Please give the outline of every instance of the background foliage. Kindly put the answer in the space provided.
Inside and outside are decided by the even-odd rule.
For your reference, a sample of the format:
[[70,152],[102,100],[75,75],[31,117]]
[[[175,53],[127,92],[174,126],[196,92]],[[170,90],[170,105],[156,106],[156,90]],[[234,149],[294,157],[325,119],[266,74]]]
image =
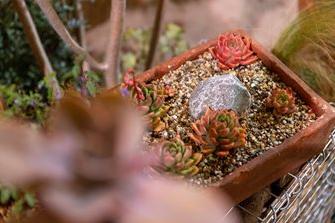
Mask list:
[[[123,72],[129,68],[134,68],[135,71],[139,72],[144,70],[146,60],[148,55],[151,33],[151,29],[135,28],[130,28],[125,31],[124,35],[124,39],[122,48],[121,65]],[[188,49],[188,45],[184,37],[184,32],[183,28],[173,23],[169,23],[165,25],[165,26],[160,37],[155,62],[156,64],[160,62],[164,61],[185,51]]]
[[[14,10],[11,0],[1,0],[0,5],[1,16],[0,22],[0,96],[4,109],[3,114],[8,117],[13,117],[34,122],[43,125],[48,116],[51,104],[44,78],[36,63],[27,41],[17,14]],[[69,88],[74,88],[79,90],[89,96],[95,95],[99,89],[97,88],[102,82],[102,75],[90,71],[83,73],[81,67],[83,61],[79,58],[74,58],[66,46],[59,38],[44,17],[37,5],[33,4],[33,0],[26,0],[27,4],[32,15],[46,52],[49,57],[58,79],[64,89]],[[143,71],[149,49],[151,34],[151,29],[132,28],[128,28],[124,34],[124,39],[122,48],[121,63],[122,72],[128,68],[133,68],[138,72]],[[0,215],[8,217],[15,218],[25,209],[34,207],[36,202],[33,194],[12,187],[0,186]],[[157,51],[155,63],[165,60],[186,50],[189,46],[184,39],[184,31],[180,26],[171,23],[164,26]],[[74,36],[80,22],[74,18],[74,7],[68,4],[63,3],[67,1],[53,0],[54,6],[57,11]]]
[[[0,3],[0,9],[1,13],[0,20],[0,76],[0,84],[7,84],[5,85],[15,84],[18,88],[26,90],[38,89],[40,81],[43,79],[43,75],[38,68],[35,61],[27,41],[17,14],[14,10],[11,0],[2,0]],[[58,75],[69,71],[73,65],[73,59],[71,54],[63,42],[59,39],[57,35],[46,20],[38,7],[32,0],[28,0],[27,3],[33,18],[46,52],[50,59],[53,67]],[[71,30],[75,31],[76,25],[73,19],[73,7],[59,0],[53,0],[55,8],[63,20],[66,20]]]
[[[31,120],[40,123],[46,116],[46,112],[50,103],[48,96],[48,92],[43,75],[38,68],[23,31],[22,26],[10,0],[2,0],[0,3],[1,16],[0,21],[0,96],[2,97],[5,108],[7,109],[5,113],[11,117],[15,116],[27,120]],[[93,72],[88,72],[82,75],[81,64],[81,59],[73,57],[66,45],[62,42],[46,20],[38,7],[32,0],[28,0],[27,3],[46,51],[56,72],[57,77],[63,88],[73,87],[80,90],[85,90],[88,95],[94,95],[97,91],[97,86],[102,84],[102,80],[101,75]],[[124,39],[122,48],[121,63],[122,72],[131,67],[138,72],[143,71],[149,48],[151,33],[151,29],[133,28],[128,28],[124,34]],[[189,47],[184,39],[184,34],[183,30],[180,26],[171,23],[166,25],[163,29],[156,55],[156,63],[165,60],[186,50]],[[78,21],[75,17],[75,8],[64,1],[58,0],[53,0],[54,6],[57,11],[74,36],[75,36],[78,27],[82,21]]]
[[293,70],[308,84],[317,92],[326,99],[330,101],[335,101],[335,41],[335,1],[331,0],[317,0],[315,5],[305,11],[303,11],[283,33],[274,48],[273,52],[285,63]]

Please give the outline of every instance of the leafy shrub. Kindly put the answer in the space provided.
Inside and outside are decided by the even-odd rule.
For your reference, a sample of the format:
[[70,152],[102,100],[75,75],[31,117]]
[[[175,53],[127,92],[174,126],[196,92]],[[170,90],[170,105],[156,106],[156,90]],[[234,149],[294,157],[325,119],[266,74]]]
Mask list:
[[[14,84],[21,89],[35,89],[40,81],[43,79],[43,75],[38,68],[27,41],[22,26],[10,0],[2,0],[0,3],[0,9],[1,13],[0,20],[0,76],[0,84]],[[52,65],[56,72],[60,74],[68,71],[73,65],[72,55],[46,20],[37,5],[33,3],[33,0],[28,0],[26,1],[47,54],[51,61]],[[71,25],[72,31],[77,26],[72,16],[74,8],[60,0],[54,0],[54,5],[61,18]]]
[[91,71],[89,71],[83,72],[81,66],[82,68],[82,61],[78,59],[77,59],[73,66],[69,71],[64,74],[60,76],[59,80],[61,84],[64,89],[69,88],[74,88],[79,91],[81,91],[84,95],[91,96],[95,96],[97,92],[99,87],[101,87],[103,83],[103,79],[102,74]]
[[[130,28],[125,31],[124,36],[124,40],[122,48],[122,52],[121,61],[122,72],[125,72],[127,69],[132,68],[136,71],[143,71],[145,66],[146,59],[148,54],[151,34],[151,29],[134,28]],[[156,63],[163,61],[179,54],[187,50],[189,46],[184,38],[184,30],[179,25],[172,23],[168,23],[165,27],[161,35],[157,51],[156,59]]]
[[25,210],[35,207],[36,203],[36,199],[34,194],[29,192],[24,192],[14,187],[2,186],[0,186],[0,202],[1,206],[3,206],[7,207],[5,213],[2,213],[3,217],[19,218],[19,215]]
[[5,109],[4,114],[8,117],[16,117],[25,120],[33,121],[41,123],[45,120],[49,105],[47,101],[45,101],[40,93],[30,91],[27,93],[17,89],[15,85],[6,86],[4,85],[0,85],[0,95],[3,101]]

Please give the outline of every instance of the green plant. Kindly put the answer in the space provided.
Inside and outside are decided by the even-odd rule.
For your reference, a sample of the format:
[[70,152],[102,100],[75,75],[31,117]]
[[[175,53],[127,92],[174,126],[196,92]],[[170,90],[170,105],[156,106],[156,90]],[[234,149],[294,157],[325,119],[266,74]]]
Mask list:
[[[22,26],[10,0],[2,0],[0,3],[1,18],[0,16],[0,67],[1,73],[0,80],[0,84],[5,84],[7,85],[14,84],[20,89],[30,90],[38,88],[38,83],[43,79],[43,75],[38,68],[34,57],[29,46],[24,32],[23,31]],[[31,0],[26,0],[27,4],[29,8],[46,51],[57,74],[61,74],[67,72],[73,65],[72,55],[66,46],[58,37],[44,17],[37,5]],[[63,20],[67,22],[72,30],[75,30],[78,24],[74,22],[74,8],[70,5],[60,0],[54,0],[53,2],[56,9]]]
[[158,92],[157,88],[151,85],[147,85],[143,87],[145,99],[138,102],[138,107],[140,111],[144,112],[145,116],[145,117],[149,122],[149,127],[154,131],[159,132],[157,131],[162,131],[166,127],[164,122],[160,118],[168,111],[169,107],[166,105],[164,105],[164,99],[166,95],[159,95]]
[[274,108],[275,112],[278,114],[284,115],[285,114],[289,114],[295,111],[296,111],[295,98],[293,92],[291,88],[275,88],[271,93],[271,94],[267,99],[266,104],[267,102],[267,107]]
[[171,88],[159,89],[153,85],[145,85],[138,82],[135,78],[133,70],[129,69],[124,76],[124,81],[121,85],[121,91],[124,96],[130,96],[131,100],[135,103],[139,111],[141,111],[144,115],[145,119],[148,124],[150,129],[154,131],[162,131],[165,127],[165,123],[161,120],[161,116],[165,114],[169,107],[164,104],[165,98],[171,96],[172,92]]
[[0,206],[3,207],[7,207],[7,209],[6,213],[2,213],[6,216],[4,217],[18,218],[20,214],[22,214],[23,211],[28,210],[35,207],[36,203],[37,203],[35,195],[33,193],[21,191],[14,187],[0,186]]
[[198,120],[191,125],[193,132],[189,136],[195,143],[201,147],[201,151],[206,154],[215,152],[219,156],[225,156],[229,154],[229,150],[240,147],[244,146],[246,142],[246,130],[240,126],[239,121],[237,114],[233,111],[229,110],[223,110],[215,111],[209,108],[208,108],[203,116]]
[[199,172],[199,168],[197,166],[202,159],[203,155],[200,153],[194,153],[191,146],[185,145],[183,141],[178,137],[173,141],[166,141],[162,143],[156,145],[155,151],[158,159],[158,163],[154,168],[160,172],[184,176],[191,176],[196,174]]
[[66,89],[67,88],[74,88],[79,91],[80,91],[85,95],[90,96],[94,96],[96,95],[103,84],[103,78],[102,74],[96,72],[90,71],[82,71],[83,61],[78,58],[78,59],[75,60],[74,65],[69,71],[64,74],[60,76],[60,82],[62,87]]
[[282,34],[274,47],[273,52],[286,64],[294,71],[308,84],[325,99],[331,101],[335,101],[335,90],[334,86],[335,82],[335,45],[334,41],[335,37],[335,2],[332,0],[319,0],[311,7],[306,10],[302,11],[296,19],[292,23]]
[[[149,45],[151,33],[151,30],[138,28],[128,28],[124,33],[124,39],[122,48],[121,65],[123,74],[127,69],[132,68],[136,71],[143,71],[145,67],[145,64],[149,49]],[[184,33],[183,29],[179,26],[172,23],[168,23],[165,27],[160,38],[158,47],[158,51],[156,61],[162,61],[179,54],[183,52],[188,49],[188,45],[184,38]]]
[[45,119],[47,115],[49,108],[50,104],[45,100],[43,98],[41,94],[31,91],[27,93],[17,89],[15,85],[6,86],[4,85],[0,85],[0,96],[3,100],[4,108],[5,108],[3,113],[8,117],[15,117],[21,119],[38,122],[38,123],[42,123]]
[[159,60],[162,61],[182,53],[188,49],[188,45],[185,39],[184,34],[184,29],[180,26],[174,23],[168,23],[165,28],[160,39],[159,46]]

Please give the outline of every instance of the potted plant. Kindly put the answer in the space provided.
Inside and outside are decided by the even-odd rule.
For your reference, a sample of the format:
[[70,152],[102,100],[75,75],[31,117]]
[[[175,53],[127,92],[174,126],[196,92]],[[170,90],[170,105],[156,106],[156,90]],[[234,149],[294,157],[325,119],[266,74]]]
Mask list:
[[237,30],[222,34],[216,39],[206,42],[139,75],[135,78],[133,72],[128,72],[121,87],[122,94],[130,96],[144,116],[149,125],[149,132],[143,140],[153,146],[160,164],[154,167],[157,171],[184,178],[197,185],[221,187],[237,203],[241,201],[291,171],[297,168],[313,156],[321,151],[335,122],[335,110],[312,90],[279,60],[243,31]]

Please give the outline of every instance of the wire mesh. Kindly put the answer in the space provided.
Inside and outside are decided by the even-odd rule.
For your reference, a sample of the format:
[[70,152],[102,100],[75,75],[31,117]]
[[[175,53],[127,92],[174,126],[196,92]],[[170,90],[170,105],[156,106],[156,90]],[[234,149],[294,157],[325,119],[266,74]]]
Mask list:
[[321,153],[310,160],[304,165],[300,172],[294,174],[289,172],[288,176],[292,178],[292,180],[287,188],[282,192],[280,196],[277,196],[269,192],[273,199],[274,200],[263,213],[262,217],[257,216],[249,210],[240,205],[234,207],[244,212],[253,216],[261,223],[318,223],[328,222],[335,209],[335,129],[331,134],[328,142]]

